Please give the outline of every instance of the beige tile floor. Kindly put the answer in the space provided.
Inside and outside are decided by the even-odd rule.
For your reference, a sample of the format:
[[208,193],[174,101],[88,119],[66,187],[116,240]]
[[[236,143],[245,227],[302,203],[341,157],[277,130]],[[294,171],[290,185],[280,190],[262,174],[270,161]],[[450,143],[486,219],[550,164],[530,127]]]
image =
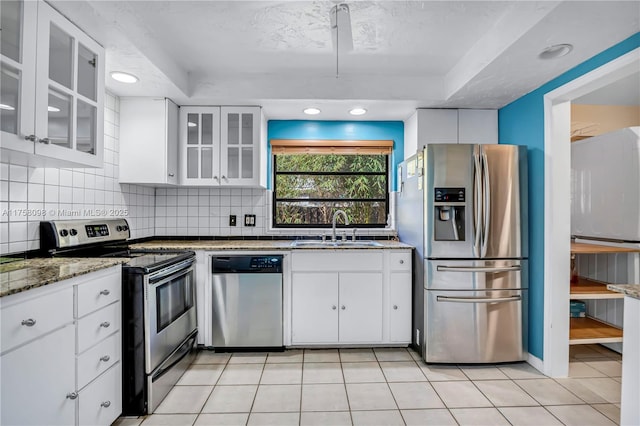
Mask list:
[[459,365],[427,365],[410,349],[399,348],[391,349],[291,350],[281,353],[253,353],[217,354],[210,351],[200,351],[195,362],[172,390],[153,415],[139,418],[120,418],[114,424],[118,426],[186,425],[202,426],[207,425],[373,425],[610,425],[619,424],[621,356],[599,345],[571,346],[570,353],[570,378],[550,379],[525,363],[477,366]]

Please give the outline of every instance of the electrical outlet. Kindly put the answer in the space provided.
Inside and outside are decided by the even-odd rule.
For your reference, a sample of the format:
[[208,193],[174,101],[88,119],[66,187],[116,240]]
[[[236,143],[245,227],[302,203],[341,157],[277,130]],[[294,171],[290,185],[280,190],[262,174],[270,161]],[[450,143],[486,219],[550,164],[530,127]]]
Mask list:
[[256,221],[256,215],[252,215],[246,214],[244,216],[244,226],[249,227],[255,227]]
[[229,226],[236,226],[236,215],[230,215],[229,218]]

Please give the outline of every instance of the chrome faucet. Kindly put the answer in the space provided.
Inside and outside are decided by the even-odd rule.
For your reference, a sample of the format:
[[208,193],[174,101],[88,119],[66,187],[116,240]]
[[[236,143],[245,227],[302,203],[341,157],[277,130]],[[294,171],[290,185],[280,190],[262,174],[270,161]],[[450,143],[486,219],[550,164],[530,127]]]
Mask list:
[[338,214],[342,214],[345,222],[345,225],[349,225],[349,221],[346,212],[342,210],[336,210],[333,215],[332,222],[332,237],[331,241],[336,243],[336,221]]

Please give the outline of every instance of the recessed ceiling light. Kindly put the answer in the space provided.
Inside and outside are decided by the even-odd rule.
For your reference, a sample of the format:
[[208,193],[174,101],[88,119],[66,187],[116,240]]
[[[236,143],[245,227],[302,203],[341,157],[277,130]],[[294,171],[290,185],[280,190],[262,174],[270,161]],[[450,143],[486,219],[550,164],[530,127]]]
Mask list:
[[367,110],[363,108],[354,108],[349,111],[349,112],[351,115],[360,116],[358,115],[363,115],[367,113]]
[[0,110],[7,110],[12,111],[16,108],[10,105],[4,104],[0,104]]
[[130,84],[138,82],[140,80],[136,76],[128,73],[116,71],[117,72],[111,72],[110,74],[113,79],[120,82]]
[[553,59],[561,57],[566,55],[570,53],[573,49],[573,45],[569,44],[558,44],[547,47],[537,56],[541,59]]
[[321,111],[320,109],[313,107],[309,107],[311,108],[306,108],[302,111],[306,114],[309,115],[316,115],[320,113]]
[[60,109],[54,106],[48,106],[48,112],[60,112]]
[[189,127],[197,127],[198,125],[194,122],[188,122],[187,125]]

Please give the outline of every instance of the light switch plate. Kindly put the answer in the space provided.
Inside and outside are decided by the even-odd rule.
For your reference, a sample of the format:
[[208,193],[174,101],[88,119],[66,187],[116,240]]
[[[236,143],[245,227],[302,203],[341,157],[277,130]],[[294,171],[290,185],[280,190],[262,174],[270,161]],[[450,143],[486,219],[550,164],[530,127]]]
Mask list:
[[230,215],[229,218],[229,226],[236,226],[236,215]]

